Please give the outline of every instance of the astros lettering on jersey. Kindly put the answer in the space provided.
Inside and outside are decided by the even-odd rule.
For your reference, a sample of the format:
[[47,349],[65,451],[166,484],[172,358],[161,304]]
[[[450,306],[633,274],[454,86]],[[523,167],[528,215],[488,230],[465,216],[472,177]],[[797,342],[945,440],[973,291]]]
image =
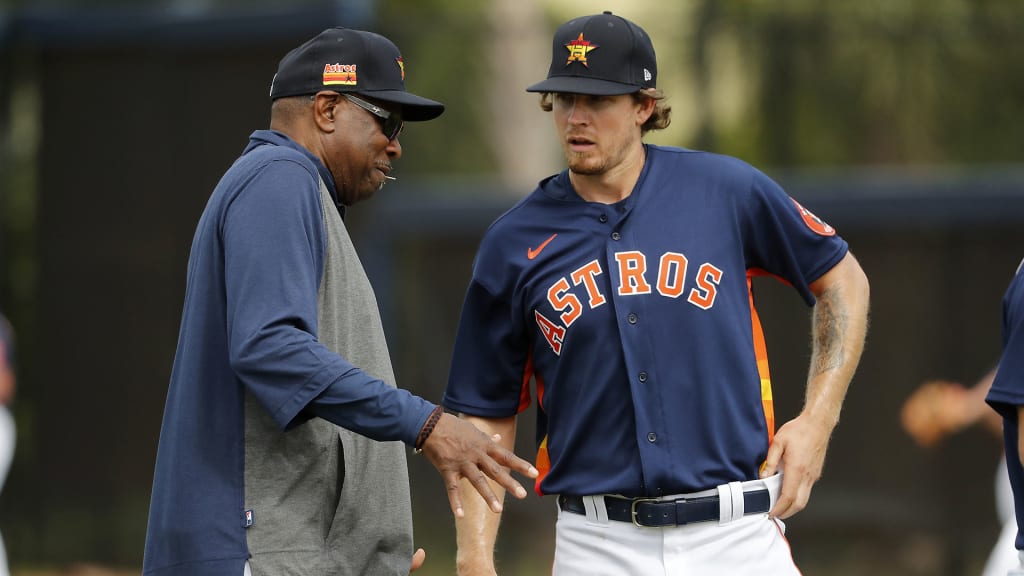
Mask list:
[[444,405],[464,413],[493,419],[519,414],[537,397],[538,493],[660,495],[694,492],[739,479],[756,480],[775,427],[766,348],[754,303],[752,277],[770,274],[793,286],[809,306],[816,301],[807,286],[845,257],[847,244],[832,228],[797,203],[767,176],[740,160],[704,152],[645,145],[646,163],[632,194],[617,204],[587,203],[574,192],[566,171],[542,181],[537,189],[494,222],[482,241],[465,300]]

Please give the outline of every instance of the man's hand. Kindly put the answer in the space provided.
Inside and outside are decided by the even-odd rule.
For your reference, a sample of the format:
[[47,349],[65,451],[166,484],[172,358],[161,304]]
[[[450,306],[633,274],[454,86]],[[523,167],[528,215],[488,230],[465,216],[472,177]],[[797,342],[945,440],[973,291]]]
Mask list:
[[465,515],[459,492],[459,480],[465,478],[485,500],[492,511],[498,513],[502,511],[502,505],[487,481],[488,476],[519,499],[525,498],[528,492],[510,475],[510,469],[532,478],[539,476],[537,469],[498,444],[470,423],[448,414],[443,414],[432,432],[422,447],[423,452],[442,475],[454,515],[459,519]]
[[424,549],[420,548],[415,552],[411,563],[410,574],[420,568],[423,564],[425,560],[425,553]]
[[932,380],[924,383],[907,398],[901,409],[901,423],[906,432],[922,447],[930,447],[936,444],[946,436],[963,428],[970,424],[969,402],[967,390],[960,383],[942,380]]
[[817,421],[806,415],[802,415],[780,427],[767,453],[766,461],[761,474],[762,479],[771,476],[782,469],[784,473],[782,487],[779,497],[770,513],[771,516],[785,519],[803,510],[808,503],[813,485],[821,476],[832,427],[825,422]]

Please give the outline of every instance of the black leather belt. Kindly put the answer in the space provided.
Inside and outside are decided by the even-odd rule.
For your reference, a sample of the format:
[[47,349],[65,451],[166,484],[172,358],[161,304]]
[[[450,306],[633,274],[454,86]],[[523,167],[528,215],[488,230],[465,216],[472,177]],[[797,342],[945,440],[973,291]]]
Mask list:
[[[720,500],[718,495],[687,499],[665,500],[646,498],[631,499],[605,495],[604,500],[608,518],[616,521],[629,522],[642,527],[653,527],[676,526],[699,522],[716,521],[720,520]],[[744,492],[744,515],[767,513],[770,508],[770,495],[767,489]],[[558,499],[560,508],[564,511],[585,515],[586,511],[582,496],[559,495]]]

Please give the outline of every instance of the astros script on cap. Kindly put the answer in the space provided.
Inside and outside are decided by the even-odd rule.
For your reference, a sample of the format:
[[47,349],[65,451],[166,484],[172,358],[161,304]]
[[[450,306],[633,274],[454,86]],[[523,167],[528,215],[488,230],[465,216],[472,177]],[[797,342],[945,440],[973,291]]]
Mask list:
[[348,65],[342,64],[327,64],[324,69],[323,80],[323,85],[351,85],[353,86],[357,84],[357,65],[352,64]]

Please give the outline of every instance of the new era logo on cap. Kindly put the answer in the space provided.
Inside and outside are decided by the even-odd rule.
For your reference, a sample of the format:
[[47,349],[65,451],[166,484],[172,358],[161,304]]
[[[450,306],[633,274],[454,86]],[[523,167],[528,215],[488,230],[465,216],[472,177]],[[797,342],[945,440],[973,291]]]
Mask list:
[[526,89],[530,92],[566,92],[599,95],[627,94],[656,86],[657,66],[653,45],[647,33],[635,23],[607,12],[573,19],[559,27],[554,36],[552,59],[547,79]]

